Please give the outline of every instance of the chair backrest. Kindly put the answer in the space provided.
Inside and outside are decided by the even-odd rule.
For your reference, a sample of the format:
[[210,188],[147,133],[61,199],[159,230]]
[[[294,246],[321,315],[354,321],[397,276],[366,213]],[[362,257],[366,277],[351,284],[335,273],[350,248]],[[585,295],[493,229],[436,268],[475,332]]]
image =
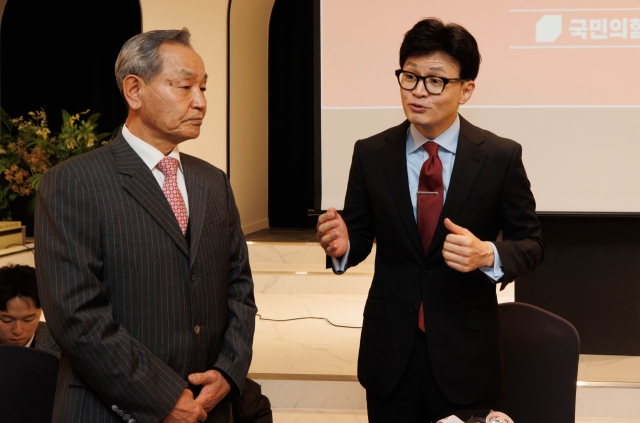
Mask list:
[[37,349],[10,345],[0,345],[0,404],[0,422],[29,423],[50,423],[51,421],[59,363],[59,359],[51,354]]
[[534,306],[522,303],[504,303],[499,305],[504,381],[500,411],[506,412],[516,423],[568,423],[575,422],[575,410],[578,366],[580,350],[580,343],[578,333],[572,324],[556,315]]

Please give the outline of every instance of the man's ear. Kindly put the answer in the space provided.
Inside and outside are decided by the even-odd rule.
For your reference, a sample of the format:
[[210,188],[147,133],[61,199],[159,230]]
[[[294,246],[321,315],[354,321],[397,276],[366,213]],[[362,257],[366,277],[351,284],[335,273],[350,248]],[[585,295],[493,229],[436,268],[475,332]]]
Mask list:
[[135,75],[127,75],[123,81],[123,95],[130,109],[137,110],[142,107],[142,100],[141,98],[144,87],[144,81],[139,77]]
[[471,97],[475,88],[475,81],[471,80],[467,81],[464,81],[463,83],[462,90],[463,88],[462,93],[459,102],[460,105],[465,104]]

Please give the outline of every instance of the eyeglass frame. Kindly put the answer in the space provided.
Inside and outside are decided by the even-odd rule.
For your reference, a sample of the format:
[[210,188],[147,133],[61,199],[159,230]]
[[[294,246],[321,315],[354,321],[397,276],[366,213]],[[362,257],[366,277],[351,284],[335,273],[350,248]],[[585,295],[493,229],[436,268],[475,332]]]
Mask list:
[[[412,72],[401,69],[397,69],[395,72],[396,78],[401,88],[408,91],[412,91],[416,89],[420,82],[422,81],[426,91],[431,95],[439,95],[443,92],[447,85],[451,82],[462,82],[467,81],[470,79],[460,78],[448,78],[440,76],[430,75],[424,76],[420,76]],[[442,89],[439,93],[433,93],[428,90],[426,83],[426,78],[437,78],[442,79],[444,83]],[[408,73],[413,75],[416,77],[417,81],[414,87],[409,89],[402,86],[399,78],[402,73]]]

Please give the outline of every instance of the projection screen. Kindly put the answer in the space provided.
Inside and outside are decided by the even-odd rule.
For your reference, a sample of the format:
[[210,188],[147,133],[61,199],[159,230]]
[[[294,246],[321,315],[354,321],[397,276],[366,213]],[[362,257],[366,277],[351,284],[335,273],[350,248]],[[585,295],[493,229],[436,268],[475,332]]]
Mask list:
[[522,144],[524,162],[540,212],[565,213],[640,213],[640,24],[640,8],[637,0],[491,0],[482,2],[467,0],[432,1],[420,0],[320,0],[321,120],[321,209],[343,207],[353,146],[358,141],[404,121],[394,69],[399,68],[398,52],[404,33],[421,18],[433,16],[465,26],[478,40],[482,61],[473,98],[460,109],[460,114],[476,125]]

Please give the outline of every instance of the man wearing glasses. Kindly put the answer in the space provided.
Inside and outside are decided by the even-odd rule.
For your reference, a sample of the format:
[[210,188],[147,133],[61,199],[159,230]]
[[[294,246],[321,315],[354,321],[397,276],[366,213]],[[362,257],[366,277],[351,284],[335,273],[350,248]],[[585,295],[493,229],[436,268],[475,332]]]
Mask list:
[[376,239],[377,251],[375,272],[365,308],[357,375],[367,392],[369,422],[433,422],[461,410],[485,410],[497,406],[501,389],[501,369],[496,284],[503,288],[517,277],[530,272],[542,262],[544,246],[534,200],[522,162],[520,145],[474,126],[458,114],[458,108],[472,97],[481,58],[474,37],[461,26],[430,18],[418,22],[405,36],[400,49],[400,69],[396,71],[406,122],[355,144],[343,214],[330,209],[318,219],[317,236],[327,255],[327,263],[338,274],[366,259]]

